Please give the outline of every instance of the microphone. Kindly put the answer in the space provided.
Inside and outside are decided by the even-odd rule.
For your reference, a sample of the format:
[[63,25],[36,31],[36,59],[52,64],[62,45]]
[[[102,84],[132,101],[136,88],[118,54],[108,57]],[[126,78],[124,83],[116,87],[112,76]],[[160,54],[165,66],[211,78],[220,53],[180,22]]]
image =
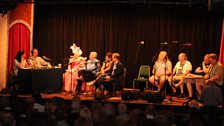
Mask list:
[[140,41],[139,43],[140,45],[144,45],[144,41]]
[[50,61],[52,60],[46,57],[47,56],[42,56],[43,59],[49,61]]
[[166,42],[162,42],[161,45],[168,45],[168,43]]
[[192,43],[186,43],[182,45],[185,46],[191,47],[192,45]]

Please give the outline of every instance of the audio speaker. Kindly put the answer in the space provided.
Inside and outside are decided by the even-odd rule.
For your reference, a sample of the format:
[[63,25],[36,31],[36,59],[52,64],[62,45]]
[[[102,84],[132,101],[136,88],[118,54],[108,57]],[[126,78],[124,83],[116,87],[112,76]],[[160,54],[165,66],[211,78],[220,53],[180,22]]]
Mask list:
[[121,93],[121,98],[123,101],[130,100],[136,100],[140,98],[141,98],[141,91],[138,89],[136,89],[124,88]]
[[146,101],[153,103],[162,103],[165,98],[165,96],[163,92],[155,92],[150,90],[146,90],[142,93],[142,97],[141,98]]

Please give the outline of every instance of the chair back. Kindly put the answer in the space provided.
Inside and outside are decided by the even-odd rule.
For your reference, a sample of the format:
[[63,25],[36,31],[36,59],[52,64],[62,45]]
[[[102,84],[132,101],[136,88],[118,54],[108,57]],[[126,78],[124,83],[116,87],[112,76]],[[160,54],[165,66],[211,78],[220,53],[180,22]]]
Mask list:
[[124,86],[125,84],[126,73],[127,69],[124,67],[123,75],[123,79],[121,84]]
[[146,78],[149,78],[150,74],[150,67],[147,65],[141,65],[139,71],[138,78],[142,77]]

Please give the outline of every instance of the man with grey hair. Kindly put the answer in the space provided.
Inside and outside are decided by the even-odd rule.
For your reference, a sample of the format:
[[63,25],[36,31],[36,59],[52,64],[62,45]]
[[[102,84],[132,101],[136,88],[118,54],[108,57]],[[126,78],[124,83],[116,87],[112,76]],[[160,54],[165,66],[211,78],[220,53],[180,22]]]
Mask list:
[[209,70],[207,74],[205,76],[206,84],[210,84],[207,82],[212,81],[216,83],[216,86],[220,87],[220,89],[222,85],[223,87],[223,76],[224,76],[223,74],[224,72],[222,64],[218,61],[218,58],[216,54],[212,53],[210,54],[209,55],[209,56],[211,64],[209,68]]
[[91,53],[90,51],[89,58],[89,59],[86,64],[86,69],[87,71],[91,71],[93,74],[97,74],[95,73],[99,72],[100,68],[100,62],[97,58],[97,52],[93,51]]

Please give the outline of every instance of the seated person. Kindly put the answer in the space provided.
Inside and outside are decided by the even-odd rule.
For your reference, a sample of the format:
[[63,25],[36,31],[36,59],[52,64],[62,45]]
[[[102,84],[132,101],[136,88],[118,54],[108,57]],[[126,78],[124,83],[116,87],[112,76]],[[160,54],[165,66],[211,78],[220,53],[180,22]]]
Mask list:
[[224,69],[222,65],[218,60],[218,58],[216,54],[212,53],[213,54],[209,54],[210,62],[211,62],[208,73],[204,76],[206,84],[207,85],[208,85],[210,84],[207,82],[212,81],[214,82],[216,86],[221,88],[223,85],[224,73]]
[[17,53],[17,55],[16,55],[13,63],[13,67],[10,77],[10,81],[8,87],[9,85],[10,91],[16,91],[16,89],[15,85],[18,84],[18,73],[19,69],[23,69],[27,67],[29,67],[29,66],[26,61],[26,56],[24,51],[23,50],[19,50]]
[[204,60],[201,65],[203,65],[201,67],[197,67],[197,69],[195,71],[196,74],[200,74],[204,76],[207,72],[208,73],[209,68],[210,64],[209,54],[207,54],[204,56]]
[[37,68],[43,68],[43,67],[47,68],[51,68],[51,64],[49,62],[45,62],[42,58],[38,56],[38,49],[34,48],[33,48],[31,52],[32,56],[30,56],[28,60],[28,64],[32,67]]
[[19,50],[17,53],[17,55],[15,57],[13,65],[13,71],[12,75],[15,76],[19,75],[18,74],[18,69],[24,69],[25,67],[29,67],[28,63],[26,61],[26,56],[24,51],[23,50]]
[[172,68],[172,64],[168,57],[167,52],[163,51],[162,50],[159,54],[158,58],[154,65],[153,69],[153,73],[154,75],[149,78],[149,82],[157,87],[159,89],[156,91],[160,91],[163,87],[166,80],[168,80],[169,75],[171,75]]
[[[84,81],[85,82],[90,82],[94,80],[95,80],[97,72],[99,72],[100,68],[100,62],[97,58],[97,52],[93,51],[94,52],[90,52],[89,57],[89,59],[85,64],[82,70],[80,71],[79,72],[78,87],[77,91],[80,92],[81,90],[82,87],[81,87]],[[82,89],[82,90],[86,90],[84,89]]]
[[107,76],[103,79],[99,79],[97,82],[101,85],[102,84],[105,88],[105,89],[109,91],[109,94],[112,94],[113,92],[113,84],[118,85],[116,86],[121,86],[122,81],[124,78],[123,79],[124,68],[123,64],[120,61],[120,54],[118,53],[113,53],[112,56],[112,60],[113,62]]
[[[206,54],[204,57],[204,61],[202,62],[202,66],[197,68],[195,71],[196,74],[199,74],[204,76],[205,75],[208,73],[210,64],[209,54]],[[197,91],[199,94],[200,96],[202,88],[203,84],[201,83],[196,83],[196,87]]]
[[97,71],[98,73],[100,69],[100,62],[97,58],[97,52],[93,51],[94,52],[90,52],[89,57],[89,59],[86,64],[86,71],[90,71],[94,74],[96,75]]
[[111,52],[107,52],[105,57],[105,61],[104,61],[102,66],[101,69],[100,73],[99,74],[103,75],[107,75],[107,74],[109,71],[111,67],[113,61],[112,60],[112,53]]
[[77,81],[79,78],[78,73],[81,69],[82,71],[83,66],[85,62],[86,58],[85,58],[81,56],[82,54],[82,50],[74,44],[73,44],[71,49],[74,54],[73,55],[69,61],[68,69],[66,71],[63,75],[64,83],[64,91],[67,92],[75,92],[76,90],[77,85],[78,81]]
[[[175,74],[175,75],[170,77],[169,80],[170,83],[172,87],[174,93],[176,93],[176,88],[180,86],[181,94],[177,97],[184,97],[184,92],[183,77],[188,75],[191,71],[192,70],[192,66],[190,62],[187,59],[187,57],[185,53],[180,53],[178,57],[178,61],[179,60],[176,64],[173,70],[173,74]],[[192,87],[191,83],[187,83],[187,87],[189,96],[189,98],[192,98],[193,93],[192,92]],[[173,85],[173,81],[174,83],[175,81],[179,81],[178,84]]]

